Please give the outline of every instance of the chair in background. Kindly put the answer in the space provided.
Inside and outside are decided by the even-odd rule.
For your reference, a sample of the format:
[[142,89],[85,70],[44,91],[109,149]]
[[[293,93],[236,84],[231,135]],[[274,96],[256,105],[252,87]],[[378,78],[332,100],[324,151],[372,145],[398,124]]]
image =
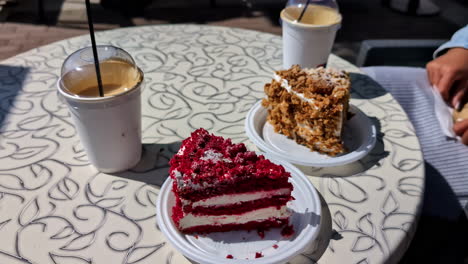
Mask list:
[[433,59],[433,52],[441,45],[448,40],[435,39],[419,40],[389,39],[383,39],[381,40],[365,40],[363,41],[357,58],[356,65],[360,67],[373,66],[402,66],[425,67],[426,63]]

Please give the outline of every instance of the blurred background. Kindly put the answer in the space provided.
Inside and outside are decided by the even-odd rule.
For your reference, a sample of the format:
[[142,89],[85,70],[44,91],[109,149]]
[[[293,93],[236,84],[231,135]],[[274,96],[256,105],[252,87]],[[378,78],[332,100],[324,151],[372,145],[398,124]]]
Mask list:
[[[359,66],[368,64],[359,55],[364,40],[385,40],[383,46],[413,46],[413,40],[425,40],[416,45],[434,44],[449,38],[455,31],[468,23],[468,0],[429,0],[437,7],[438,12],[431,9],[432,14],[418,15],[394,10],[389,7],[392,1],[400,2],[403,0],[337,0],[344,18],[342,28],[338,33],[333,52],[353,63],[358,62]],[[251,29],[280,35],[279,13],[287,2],[283,0],[173,0],[169,1],[155,0],[92,0],[92,7],[97,31],[123,27],[155,24],[178,23],[190,23],[215,25]],[[59,40],[88,33],[84,0],[0,0],[0,60],[10,57],[27,50]],[[400,50],[399,55],[403,57],[412,55],[414,50],[408,49],[406,54]],[[375,48],[375,43],[371,41],[365,50]],[[415,63],[410,62],[406,64],[423,65],[419,62]],[[401,40],[411,40],[409,44]],[[396,40],[392,42],[387,39]]]

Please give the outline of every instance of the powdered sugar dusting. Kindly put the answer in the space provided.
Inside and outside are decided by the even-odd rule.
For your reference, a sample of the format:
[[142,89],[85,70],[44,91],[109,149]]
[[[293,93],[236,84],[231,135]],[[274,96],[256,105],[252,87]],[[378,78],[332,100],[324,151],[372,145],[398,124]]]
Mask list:
[[218,162],[222,160],[223,156],[223,154],[215,151],[211,149],[208,150],[204,152],[204,156],[199,159],[204,160],[206,160],[204,161],[210,160],[214,162]]
[[182,147],[178,150],[178,151],[176,155],[183,155],[185,150],[185,146],[184,146]]
[[182,173],[181,173],[177,170],[173,170],[174,175],[176,179],[178,179],[182,178]]

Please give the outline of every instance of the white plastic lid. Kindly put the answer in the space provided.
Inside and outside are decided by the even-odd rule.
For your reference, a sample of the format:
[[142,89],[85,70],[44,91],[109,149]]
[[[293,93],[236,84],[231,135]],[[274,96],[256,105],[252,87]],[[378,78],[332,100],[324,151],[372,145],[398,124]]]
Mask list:
[[[71,71],[75,71],[80,68],[86,65],[94,65],[94,58],[93,54],[92,47],[86,47],[76,51],[67,57],[64,62],[61,68],[61,77]],[[99,62],[107,61],[115,59],[124,61],[133,66],[135,72],[138,72],[135,62],[129,53],[124,50],[120,48],[108,45],[97,45],[97,51]]]
[[[141,81],[142,74],[136,65],[134,60],[128,52],[120,48],[108,45],[98,45],[96,48],[99,62],[101,81],[104,87],[104,95],[109,96],[107,86],[120,87],[124,90],[131,90],[135,85]],[[86,47],[76,51],[66,58],[61,68],[61,76],[59,85],[61,85],[61,91],[64,96],[76,96],[77,91],[86,87],[95,87],[98,91],[98,84],[95,64],[92,47]]]

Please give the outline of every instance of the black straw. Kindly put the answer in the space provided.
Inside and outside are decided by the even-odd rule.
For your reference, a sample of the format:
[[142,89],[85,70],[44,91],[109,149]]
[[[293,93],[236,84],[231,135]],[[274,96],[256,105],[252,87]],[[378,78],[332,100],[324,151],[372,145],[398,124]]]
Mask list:
[[300,21],[302,18],[310,2],[310,0],[307,0],[306,4],[299,17],[297,20],[297,22],[301,22]]
[[91,10],[90,4],[90,0],[85,1],[86,5],[87,15],[89,28],[91,39],[95,67],[100,97],[104,96],[100,71],[99,61],[98,57],[97,50],[94,33],[94,26],[93,26]]

